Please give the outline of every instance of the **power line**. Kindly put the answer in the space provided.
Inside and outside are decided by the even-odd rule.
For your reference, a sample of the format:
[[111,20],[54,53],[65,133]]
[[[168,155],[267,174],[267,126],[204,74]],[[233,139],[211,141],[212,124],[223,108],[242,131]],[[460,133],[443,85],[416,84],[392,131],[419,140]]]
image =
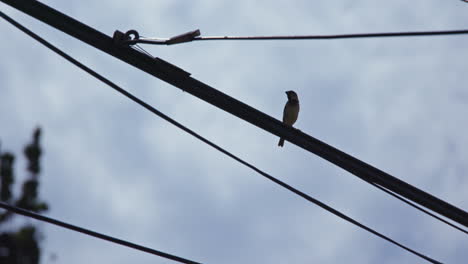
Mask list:
[[[284,138],[290,142],[318,156],[351,173],[364,181],[377,184],[414,202],[462,225],[468,227],[468,213],[465,211],[403,181],[344,152],[296,129],[286,126],[280,121],[246,104],[219,91],[200,81],[190,77],[190,73],[159,58],[149,57],[123,44],[124,40],[118,36],[127,36],[117,30],[114,34],[114,39],[76,20],[57,11],[38,1],[22,0],[0,0],[5,3],[22,11],[84,42],[164,81],[258,127],[263,129],[276,136]],[[175,39],[180,41],[184,36]]]
[[418,210],[419,210],[428,215],[452,227],[468,235],[468,231],[465,230],[436,215],[404,198],[386,189],[385,188],[373,183],[369,183],[372,185],[381,190],[394,197],[411,206]]
[[126,41],[129,45],[140,43],[160,45],[170,45],[196,41],[227,40],[309,40],[332,39],[343,39],[366,38],[398,37],[413,37],[430,36],[453,35],[468,34],[468,30],[453,30],[431,31],[420,31],[398,32],[363,33],[344,34],[324,35],[283,35],[261,36],[200,36],[200,30],[195,30],[170,38],[134,38]]
[[242,164],[246,166],[275,183],[300,196],[310,202],[355,225],[365,230],[426,260],[432,263],[441,263],[435,260],[401,244],[390,238],[364,225],[333,208],[304,193],[299,190],[264,172],[253,165],[243,160],[219,146],[186,127],[176,121],[143,101],[120,87],[91,69],[54,46],[28,29],[18,23],[1,12],[0,11],[0,16],[27,34],[78,67],[109,86],[138,104],[153,113],[172,124],[205,143]]
[[109,236],[77,226],[70,224],[51,218],[22,209],[18,207],[9,205],[6,203],[0,201],[0,207],[9,211],[28,217],[62,227],[71,230],[85,234],[91,236],[117,244],[118,244],[141,251],[175,261],[177,262],[191,264],[199,264],[201,263],[182,258],[177,256],[153,249],[129,242],[124,240]]

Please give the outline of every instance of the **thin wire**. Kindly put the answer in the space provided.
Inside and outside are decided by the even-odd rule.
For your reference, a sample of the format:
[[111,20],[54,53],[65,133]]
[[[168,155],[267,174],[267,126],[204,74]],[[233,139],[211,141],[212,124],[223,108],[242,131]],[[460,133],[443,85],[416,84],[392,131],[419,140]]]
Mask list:
[[139,52],[144,54],[152,58],[155,58],[151,55],[153,54],[151,54],[143,48],[137,44],[133,45],[131,47]]
[[[363,38],[399,37],[416,37],[427,36],[450,35],[468,34],[468,30],[445,30],[441,31],[420,31],[398,32],[363,33],[344,34],[322,35],[283,35],[261,36],[197,36],[190,39],[185,39],[184,41],[173,43],[167,43],[171,39],[163,38],[142,38],[126,41],[130,44],[140,43],[162,45],[176,44],[194,41],[226,40],[300,40],[323,39],[340,39]],[[467,1],[461,0],[467,2]]]
[[444,31],[423,31],[401,32],[392,32],[370,33],[339,34],[331,35],[308,35],[276,36],[216,36],[196,37],[192,40],[280,40],[315,39],[337,39],[360,38],[367,38],[390,37],[399,37],[422,36],[449,35],[468,34],[468,30],[446,30]]
[[4,202],[0,202],[0,207],[5,209],[11,212],[32,218],[55,225],[71,230],[85,234],[91,236],[114,243],[118,244],[138,250],[165,258],[182,263],[193,264],[200,264],[200,263],[183,258],[160,251],[149,248],[120,239],[102,234],[97,232],[70,224],[51,218],[22,209],[15,206],[12,206]]
[[[152,58],[154,58],[154,56],[150,53],[144,49],[144,48],[137,44],[130,46],[131,47],[143,53]],[[143,37],[145,36],[141,36],[139,37]]]
[[430,212],[408,200],[397,194],[377,184],[370,182],[369,181],[370,184],[383,191],[392,196],[417,209],[441,221],[466,234],[468,234],[468,231],[465,230],[459,227],[452,223],[451,223],[444,219]]
[[7,16],[0,11],[0,16],[2,17],[22,31],[61,56],[70,62],[99,80],[103,82],[122,94],[146,109],[198,139],[205,143],[242,164],[250,168],[266,178],[294,193],[339,217],[375,235],[403,249],[432,263],[442,263],[425,255],[405,246],[386,236],[364,225],[333,208],[325,204],[310,196],[272,176],[243,160],[193,131],[179,123],[143,101],[94,71],[54,46],[45,40]]

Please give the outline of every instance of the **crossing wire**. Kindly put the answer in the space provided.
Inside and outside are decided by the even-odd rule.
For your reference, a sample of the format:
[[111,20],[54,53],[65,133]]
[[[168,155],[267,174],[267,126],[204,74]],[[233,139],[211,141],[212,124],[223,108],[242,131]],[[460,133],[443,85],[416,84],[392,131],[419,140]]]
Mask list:
[[370,182],[368,183],[388,194],[416,209],[421,211],[426,214],[450,226],[468,235],[468,231],[467,231],[456,225],[434,214],[415,204],[401,196],[377,184]]

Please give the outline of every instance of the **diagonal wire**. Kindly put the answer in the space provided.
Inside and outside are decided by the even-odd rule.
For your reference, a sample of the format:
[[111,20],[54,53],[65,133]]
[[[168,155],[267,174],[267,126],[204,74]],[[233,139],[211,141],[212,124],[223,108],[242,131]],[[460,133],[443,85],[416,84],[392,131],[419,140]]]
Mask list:
[[409,205],[423,212],[428,215],[437,219],[440,221],[445,223],[460,231],[466,233],[464,234],[468,234],[468,231],[467,231],[444,219],[428,211],[412,202],[393,192],[379,185],[372,182],[369,182],[370,184],[379,189]]
[[242,164],[250,168],[266,178],[307,200],[308,201],[353,224],[389,242],[431,263],[442,263],[401,244],[398,242],[382,234],[327,205],[297,189],[259,169],[253,165],[243,160],[212,142],[186,127],[176,121],[125,90],[65,53],[42,38],[1,12],[0,11],[0,16],[25,33],[50,49],[70,62],[99,80],[108,85],[117,91],[151,112],[191,135]]
[[182,263],[191,264],[200,264],[200,263],[183,258],[170,254],[160,251],[149,248],[136,244],[123,240],[109,236],[87,229],[70,224],[51,218],[25,210],[15,206],[10,205],[4,202],[0,202],[0,207],[12,212],[38,220],[59,226],[68,229],[101,239],[135,249],[141,251]]

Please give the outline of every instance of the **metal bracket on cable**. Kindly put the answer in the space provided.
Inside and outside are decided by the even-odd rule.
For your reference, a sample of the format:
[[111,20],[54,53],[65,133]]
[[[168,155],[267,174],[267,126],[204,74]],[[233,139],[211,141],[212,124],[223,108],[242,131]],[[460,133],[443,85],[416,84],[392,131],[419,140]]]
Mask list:
[[[138,43],[145,43],[140,39],[139,34],[136,30],[130,30],[125,33],[120,31],[116,30],[113,36],[113,41],[115,45],[125,47],[125,46],[134,45]],[[186,77],[188,77],[192,74],[174,65],[159,58],[151,56],[151,58],[157,61],[161,71],[165,72],[166,74]],[[188,38],[183,34],[178,36],[171,38],[171,42],[167,45],[185,42],[191,40],[184,40]],[[160,44],[167,44],[165,43],[157,43]]]
[[183,43],[192,41],[201,34],[199,29],[192,31],[188,32],[169,38],[141,38],[136,30],[130,30],[125,33],[123,33],[117,30],[114,33],[113,39],[115,44],[120,45],[134,45],[140,43],[162,45],[170,45]]
[[114,44],[119,46],[123,46],[137,44],[135,43],[130,44],[129,41],[132,41],[140,39],[139,34],[136,30],[130,30],[125,33],[117,30],[114,32],[113,38]]

